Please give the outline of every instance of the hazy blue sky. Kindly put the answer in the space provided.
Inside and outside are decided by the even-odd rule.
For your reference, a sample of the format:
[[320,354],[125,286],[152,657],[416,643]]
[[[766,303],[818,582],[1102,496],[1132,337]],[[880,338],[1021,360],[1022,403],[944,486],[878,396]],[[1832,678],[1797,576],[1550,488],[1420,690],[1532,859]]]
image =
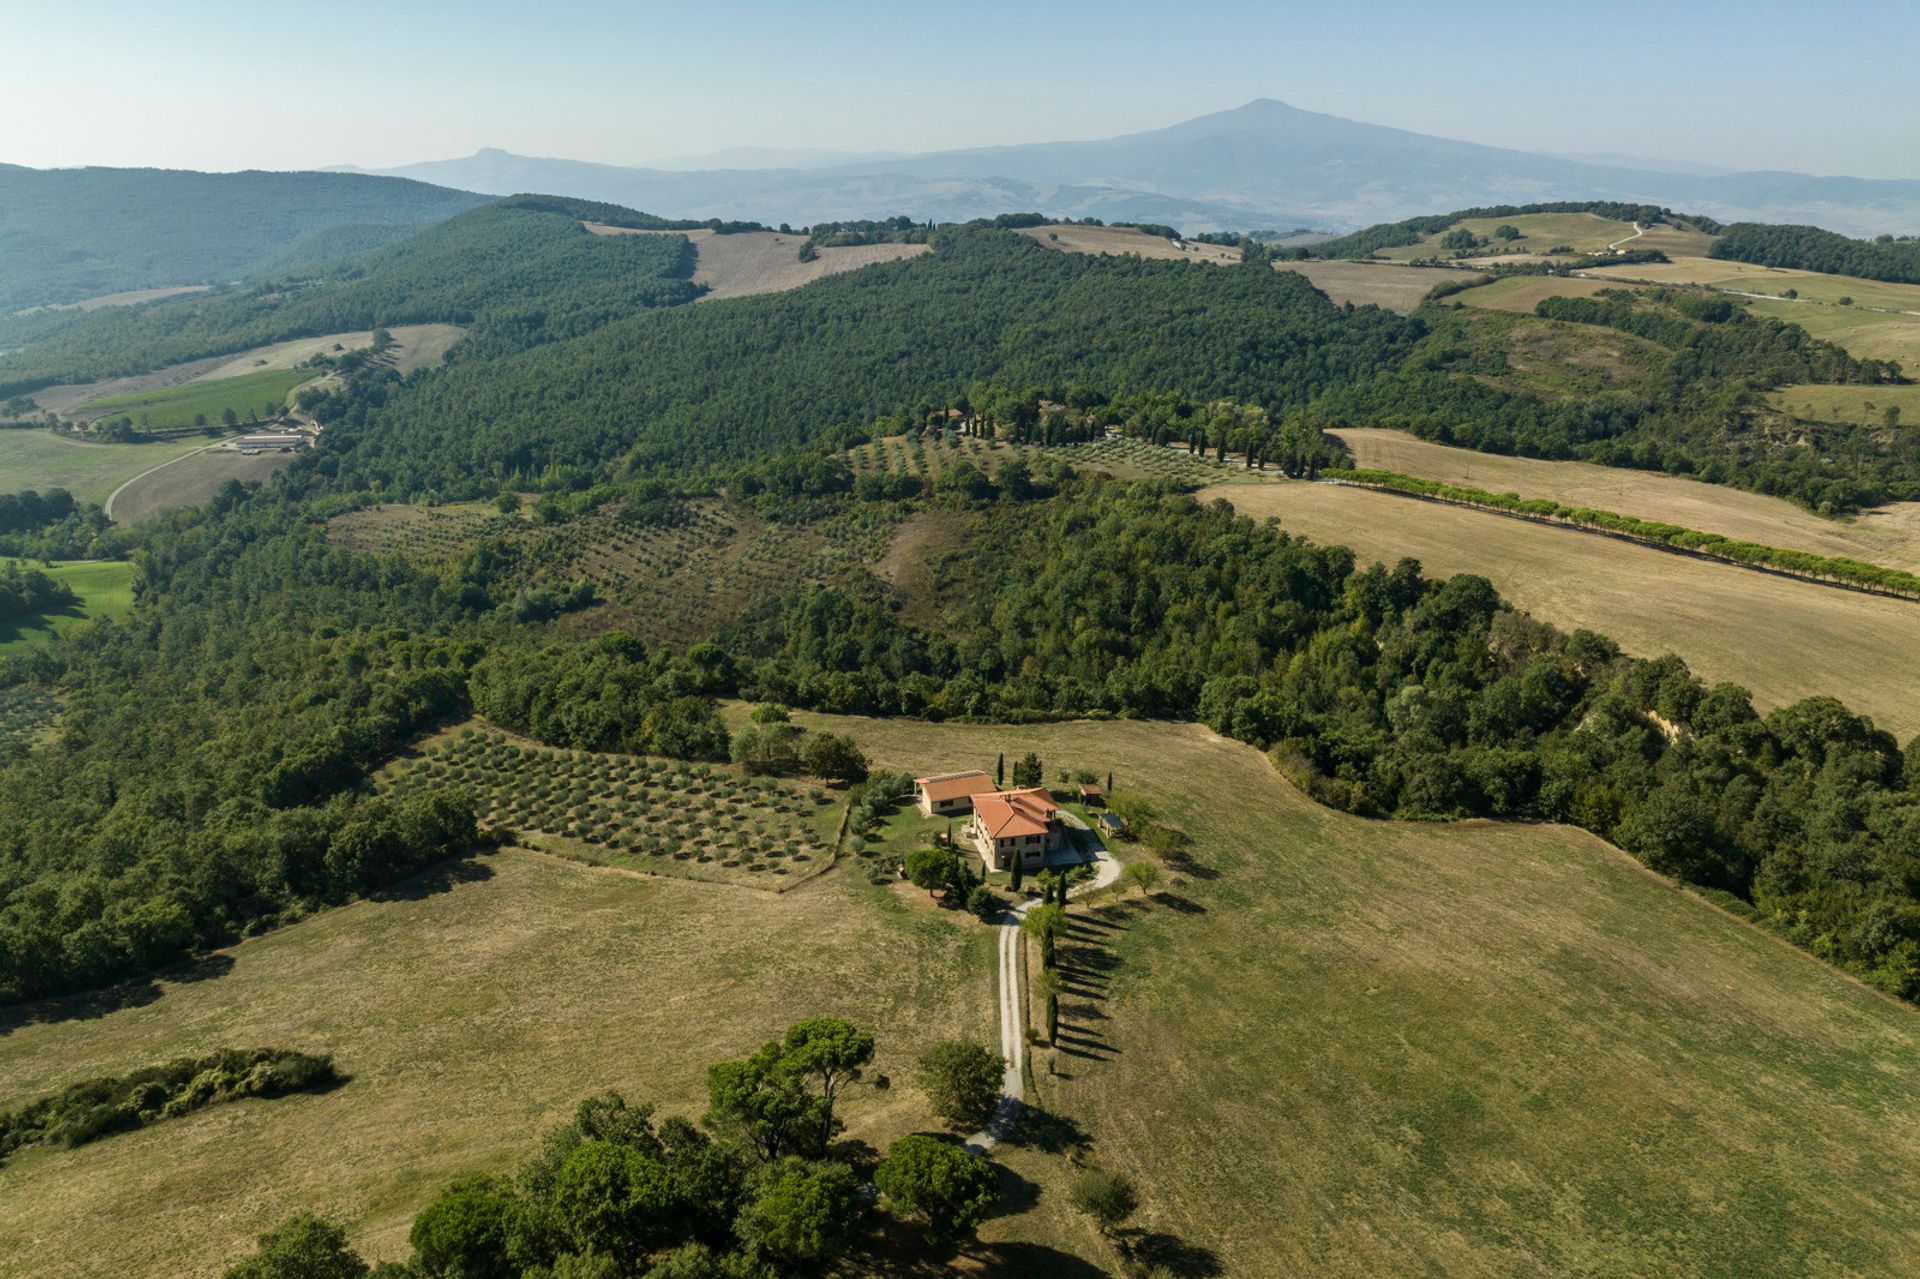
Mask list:
[[315,4],[0,0],[0,161],[42,166],[90,163],[223,169],[385,165],[466,154],[488,144],[523,153],[628,163],[740,145],[918,149],[1109,135],[1152,128],[1263,96],[1362,120],[1499,145],[1574,153],[1610,152],[1827,173],[1920,177],[1920,43],[1913,0],[1559,4],[1431,0],[1415,3],[1116,3],[980,0],[957,4],[806,3],[682,0],[677,5],[323,0]]

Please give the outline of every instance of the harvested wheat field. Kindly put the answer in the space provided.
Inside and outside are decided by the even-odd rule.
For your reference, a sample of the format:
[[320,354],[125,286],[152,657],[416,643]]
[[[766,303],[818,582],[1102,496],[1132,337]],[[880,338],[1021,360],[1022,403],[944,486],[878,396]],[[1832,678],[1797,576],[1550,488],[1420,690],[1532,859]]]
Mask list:
[[[212,381],[275,369],[291,369],[314,354],[331,354],[370,347],[373,336],[369,330],[331,334],[266,345],[235,355],[212,357],[168,366],[148,373],[45,388],[33,393],[34,402],[47,411],[64,414],[92,401],[165,389],[196,381]],[[437,362],[464,333],[462,326],[450,324],[399,325],[389,330],[397,345],[389,350],[389,358],[402,374]]]
[[[1329,261],[1275,262],[1275,269],[1300,273],[1336,303],[1379,306],[1405,315],[1415,309],[1436,284],[1453,277],[1440,275],[1435,270],[1383,263]],[[1206,262],[1218,265],[1239,264],[1241,251],[1233,247],[1191,242],[1178,243],[1134,228],[1054,224],[1022,230],[1045,246],[1059,250],[1107,255],[1132,253],[1146,259]]]
[[[648,877],[511,850],[434,871],[383,899],[332,910],[216,954],[202,981],[161,981],[116,1010],[0,1030],[0,1108],[81,1079],[226,1046],[279,1046],[332,1054],[350,1081],[332,1092],[224,1105],[71,1150],[32,1148],[0,1165],[0,1276],[40,1279],[210,1279],[249,1250],[254,1236],[304,1207],[339,1217],[370,1258],[403,1259],[412,1216],[448,1181],[473,1172],[508,1172],[581,1097],[611,1088],[676,1114],[703,1110],[706,1065],[753,1049],[803,1015],[843,1014],[879,1035],[877,1069],[897,1081],[892,1089],[854,1088],[845,1111],[851,1136],[880,1144],[926,1123],[926,1101],[909,1083],[914,1055],[939,1036],[991,1036],[991,945],[986,928],[960,915],[907,909],[860,880],[839,874],[785,896]],[[86,1223],[87,1249],[71,1246],[75,1223]]]
[[1060,223],[1019,229],[1025,234],[1047,247],[1065,251],[1105,255],[1133,254],[1146,259],[1199,261],[1220,264],[1238,264],[1242,255],[1235,247],[1194,242],[1178,242],[1131,227],[1085,225],[1074,223]]
[[1764,710],[1814,695],[1834,695],[1905,740],[1920,731],[1920,686],[1911,675],[1911,655],[1920,649],[1920,605],[1679,555],[1594,534],[1378,492],[1327,484],[1216,485],[1198,496],[1226,498],[1240,511],[1256,518],[1277,517],[1284,528],[1320,542],[1350,546],[1362,563],[1413,557],[1434,577],[1473,572],[1490,580],[1510,603],[1562,629],[1586,628],[1607,635],[1634,654],[1649,657],[1675,652],[1707,681],[1729,680],[1747,687]]
[[249,485],[265,483],[276,472],[295,461],[294,453],[267,452],[248,455],[233,449],[215,447],[194,452],[134,478],[112,493],[109,514],[116,523],[130,525],[165,511],[204,504],[213,498],[230,480]]
[[[1032,749],[1048,769],[1112,771],[1116,788],[1141,793],[1192,841],[1152,899],[1128,891],[1105,907],[1076,906],[1062,958],[1061,1050],[1034,1049],[1032,1093],[1086,1136],[1085,1162],[1129,1175],[1140,1188],[1139,1226],[1176,1274],[1357,1276],[1902,1275],[1920,1264],[1920,1015],[1657,877],[1603,841],[1564,826],[1366,822],[1316,806],[1282,781],[1259,752],[1190,724],[1126,722],[974,727],[797,714],[804,724],[851,732],[877,761],[923,770],[972,766]],[[989,1224],[988,1231],[1095,1257],[1103,1246],[1079,1217],[1057,1210],[1068,1180],[1056,1162],[1017,1148],[1001,1157],[1039,1187],[1038,1210]]]
[[[1664,474],[1572,461],[1551,461],[1482,453],[1424,441],[1405,432],[1380,429],[1345,429],[1329,433],[1349,447],[1358,467],[1390,470],[1453,484],[1602,509],[1779,547],[1843,556],[1920,572],[1920,503],[1903,503],[1842,520],[1823,518],[1782,499]],[[1802,388],[1806,390],[1856,391],[1863,388]],[[1903,391],[1909,388],[1864,388]]]
[[705,228],[687,231],[653,231],[588,222],[583,224],[593,234],[679,234],[692,241],[698,257],[693,282],[709,287],[700,301],[787,291],[817,280],[869,265],[913,257],[929,251],[928,244],[889,243],[821,248],[811,263],[797,259],[805,236],[767,232],[744,232],[721,235]]
[[1494,310],[1531,315],[1539,302],[1551,297],[1591,297],[1604,290],[1625,287],[1620,282],[1572,276],[1511,276],[1450,295],[1447,301]]

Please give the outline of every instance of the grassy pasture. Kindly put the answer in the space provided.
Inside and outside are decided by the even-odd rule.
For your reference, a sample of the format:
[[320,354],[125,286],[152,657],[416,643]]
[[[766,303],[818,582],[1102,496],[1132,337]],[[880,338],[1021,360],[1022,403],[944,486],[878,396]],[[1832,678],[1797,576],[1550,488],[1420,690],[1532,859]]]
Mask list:
[[[1469,218],[1455,223],[1445,230],[1425,237],[1419,243],[1381,250],[1381,257],[1402,261],[1445,255],[1452,251],[1440,248],[1440,240],[1452,230],[1465,229],[1488,242],[1488,253],[1518,253],[1532,256],[1545,255],[1550,249],[1566,246],[1581,254],[1601,252],[1610,244],[1634,236],[1634,225],[1588,213],[1534,213],[1501,218]],[[1519,239],[1508,241],[1494,239],[1493,232],[1502,225],[1511,225],[1522,233]],[[1639,247],[1637,239],[1630,247]]]
[[1777,268],[1702,257],[1677,257],[1670,263],[1647,263],[1593,268],[1595,276],[1667,284],[1693,284],[1712,288],[1780,297],[1791,287],[1804,303],[1837,305],[1842,297],[1851,297],[1856,307],[1920,311],[1920,285],[1881,282],[1786,268]]
[[[1546,826],[1387,824],[1349,818],[1306,802],[1254,751],[1194,727],[1145,722],[976,727],[800,715],[802,723],[852,732],[878,761],[928,768],[976,766],[996,752],[1037,751],[1049,768],[1114,769],[1116,786],[1141,792],[1190,835],[1192,868],[1173,868],[1158,901],[1079,910],[1063,955],[1062,1051],[1035,1053],[1037,1096],[1089,1134],[1088,1162],[1132,1176],[1143,1194],[1139,1225],[1196,1249],[1202,1272],[1235,1275],[1857,1275],[1907,1273],[1919,1265],[1920,1017],[1664,881],[1584,832]],[[1102,1245],[1060,1203],[1064,1179],[1057,1164],[1016,1149],[1005,1160],[1039,1186],[1039,1210],[989,1223],[988,1234],[1099,1256]]]
[[1815,337],[1838,344],[1857,358],[1888,359],[1899,362],[1910,377],[1920,371],[1920,314],[1868,310],[1857,306],[1846,308],[1793,301],[1752,300],[1746,304],[1750,311],[1798,325]]
[[1876,426],[1885,425],[1885,413],[1888,408],[1898,409],[1897,428],[1904,429],[1920,427],[1920,385],[1850,386],[1807,384],[1784,387],[1768,395],[1769,402],[1782,411],[1805,421],[1849,423]]
[[126,561],[58,561],[50,568],[29,560],[16,561],[0,558],[0,565],[15,563],[38,569],[69,586],[80,600],[76,611],[44,615],[25,624],[0,624],[0,657],[24,651],[46,642],[51,636],[90,621],[118,619],[132,608],[134,565]]
[[1275,269],[1304,275],[1336,304],[1352,303],[1357,306],[1374,305],[1402,314],[1410,314],[1437,284],[1455,278],[1432,269],[1375,263],[1337,261],[1276,262]]
[[275,472],[294,462],[296,454],[275,452],[248,455],[229,448],[207,449],[135,479],[116,494],[110,514],[118,524],[133,524],[161,512],[207,503],[232,479],[247,484],[265,483]]
[[[684,1115],[704,1109],[706,1065],[753,1049],[803,1015],[843,1015],[876,1032],[889,1090],[857,1085],[844,1102],[850,1137],[879,1146],[927,1125],[927,1105],[910,1079],[916,1053],[941,1037],[992,1038],[992,944],[986,928],[957,913],[914,910],[837,873],[790,894],[754,893],[509,850],[430,873],[382,898],[326,912],[223,951],[207,980],[168,980],[110,1012],[23,1024],[0,1034],[0,1107],[88,1078],[222,1046],[268,1044],[332,1053],[351,1081],[330,1093],[219,1107],[71,1151],[25,1150],[0,1167],[0,1275],[8,1279],[168,1279],[212,1277],[250,1250],[254,1235],[308,1206],[346,1221],[357,1245],[375,1259],[404,1258],[410,1219],[447,1181],[476,1172],[509,1172],[581,1097],[610,1088]],[[49,1223],[86,1222],[84,1242]]]
[[[1907,503],[1844,520],[1825,519],[1782,499],[1663,474],[1571,461],[1553,461],[1489,454],[1429,442],[1397,430],[1345,429],[1331,433],[1350,449],[1358,467],[1391,470],[1463,486],[1551,499],[1569,505],[1593,507],[1765,544],[1864,560],[1920,572],[1920,504]],[[1811,387],[1795,390],[1818,391],[1916,389]]]
[[84,503],[101,504],[121,483],[151,468],[208,445],[208,440],[201,435],[143,443],[92,443],[62,438],[41,429],[19,428],[0,430],[0,491],[44,490],[55,487],[66,488]]
[[465,787],[475,794],[483,824],[512,831],[529,847],[626,869],[774,889],[786,888],[831,865],[841,806],[823,789],[752,777],[724,766],[550,748],[485,726],[467,725],[440,735],[384,771],[376,783],[381,790],[402,794],[425,788]]
[[[1436,284],[1447,278],[1427,270],[1383,264],[1331,261],[1277,262],[1274,269],[1302,274],[1335,302],[1378,306],[1404,314],[1410,313]],[[1047,247],[1062,251],[1107,255],[1134,254],[1149,260],[1178,260],[1230,265],[1240,262],[1240,250],[1231,247],[1192,242],[1180,244],[1133,228],[1052,224],[1021,231]]]
[[692,281],[709,287],[701,302],[792,290],[822,278],[869,265],[917,256],[931,250],[928,244],[887,243],[819,248],[813,262],[799,262],[798,254],[807,237],[773,232],[744,232],[722,235],[705,228],[686,231],[657,231],[587,222],[582,225],[595,235],[663,234],[684,235],[694,246],[698,259]]
[[1551,297],[1590,297],[1606,289],[1622,287],[1616,282],[1579,277],[1533,276],[1510,276],[1451,295],[1446,301],[1494,310],[1531,315],[1539,302]]
[[1750,689],[1763,709],[1815,695],[1834,695],[1905,740],[1920,731],[1920,689],[1911,677],[1910,654],[1920,649],[1920,607],[1903,600],[1873,596],[1677,555],[1584,532],[1505,518],[1497,514],[1326,484],[1227,485],[1201,491],[1202,500],[1221,495],[1253,518],[1277,517],[1285,528],[1320,542],[1350,546],[1362,563],[1413,557],[1433,576],[1469,572],[1487,577],[1513,605],[1563,629],[1588,628],[1612,637],[1631,653],[1649,657],[1676,652],[1705,680],[1732,680]]
[[130,416],[135,422],[157,430],[221,424],[224,411],[231,409],[241,422],[273,416],[285,408],[294,389],[318,376],[313,370],[267,369],[214,380],[195,381],[164,389],[103,398],[80,406],[75,413],[90,419],[112,416]]

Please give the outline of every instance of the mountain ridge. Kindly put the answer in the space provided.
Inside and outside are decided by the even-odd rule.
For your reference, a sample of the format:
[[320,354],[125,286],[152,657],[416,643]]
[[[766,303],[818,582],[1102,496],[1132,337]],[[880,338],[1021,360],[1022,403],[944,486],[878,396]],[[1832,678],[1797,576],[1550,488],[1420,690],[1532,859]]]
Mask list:
[[1606,199],[1667,205],[1729,221],[1809,222],[1854,235],[1907,230],[1920,220],[1920,180],[1810,175],[1783,170],[1727,171],[1695,162],[1663,161],[1632,168],[1623,157],[1573,158],[1499,147],[1347,119],[1265,98],[1163,127],[1100,139],[1004,144],[809,167],[694,170],[600,164],[553,157],[524,157],[489,147],[469,156],[372,171],[499,195],[534,188],[615,202],[673,217],[716,217],[799,223],[900,215],[947,221],[1031,207],[1056,216],[1168,222],[1188,231],[1281,229],[1304,225],[1344,230],[1452,208],[1576,199]]

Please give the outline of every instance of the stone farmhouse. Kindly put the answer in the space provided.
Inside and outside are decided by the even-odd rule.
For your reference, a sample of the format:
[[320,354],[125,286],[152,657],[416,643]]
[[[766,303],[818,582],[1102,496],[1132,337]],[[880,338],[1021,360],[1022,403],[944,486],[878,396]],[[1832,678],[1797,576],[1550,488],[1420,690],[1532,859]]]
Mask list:
[[997,788],[985,771],[971,770],[916,778],[914,782],[919,808],[923,816],[950,815],[972,812],[975,795],[993,792]]
[[1065,843],[1064,825],[1059,817],[1059,806],[1045,789],[1032,789],[978,794],[972,797],[973,817],[966,830],[990,870],[1011,870],[1017,857],[1023,870],[1043,868],[1051,854],[1059,850]]

